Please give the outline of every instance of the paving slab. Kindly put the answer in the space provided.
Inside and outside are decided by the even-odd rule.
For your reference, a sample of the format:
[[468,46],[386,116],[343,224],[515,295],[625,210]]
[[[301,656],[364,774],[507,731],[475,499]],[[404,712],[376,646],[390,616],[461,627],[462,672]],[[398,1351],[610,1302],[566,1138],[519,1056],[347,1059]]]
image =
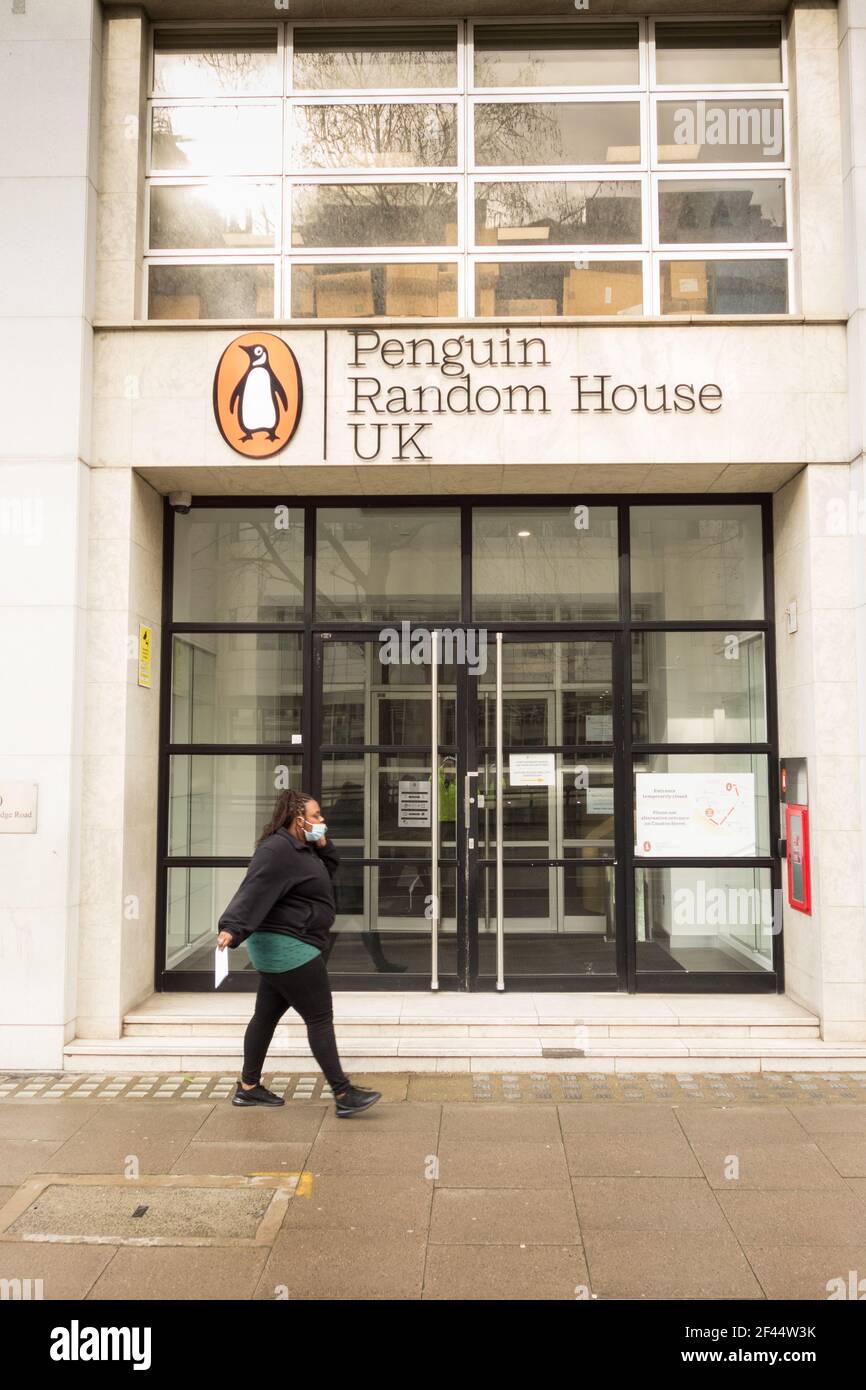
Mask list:
[[455,1245],[524,1244],[563,1245],[580,1243],[580,1231],[573,1199],[567,1189],[508,1189],[465,1189],[437,1187],[433,1200],[429,1239],[431,1244]]
[[866,1207],[853,1193],[829,1191],[824,1192],[800,1189],[792,1191],[718,1192],[718,1199],[737,1238],[744,1244],[763,1246],[787,1246],[833,1244],[861,1244],[866,1242]]
[[257,1300],[279,1297],[282,1290],[292,1301],[331,1300],[403,1300],[420,1298],[423,1285],[427,1234],[392,1233],[323,1229],[310,1230],[291,1227],[282,1231],[275,1241],[254,1295]]
[[729,1141],[692,1141],[692,1147],[705,1176],[712,1187],[722,1191],[750,1188],[765,1189],[844,1189],[845,1184],[839,1170],[815,1142],[761,1144],[750,1142],[743,1143],[733,1138]]
[[826,1300],[833,1296],[837,1299],[851,1300],[854,1289],[859,1300],[866,1296],[866,1242],[858,1245],[744,1246],[744,1252],[768,1299],[777,1300]]
[[677,1233],[597,1231],[583,1234],[591,1287],[594,1294],[621,1299],[750,1299],[763,1297],[762,1290],[734,1236]]
[[613,1177],[576,1178],[572,1185],[582,1234],[601,1231],[655,1232],[665,1234],[704,1234],[710,1236],[730,1234],[728,1224],[711,1188],[703,1178]]
[[382,1234],[393,1231],[408,1234],[422,1234],[428,1230],[434,1188],[432,1180],[424,1177],[371,1177],[331,1174],[310,1174],[308,1181],[289,1205],[283,1224],[284,1229],[359,1231]]
[[[269,1255],[267,1248],[161,1247],[126,1247],[117,1250],[115,1257],[96,1281],[87,1296],[91,1300],[222,1300],[241,1301],[251,1299]],[[224,1326],[220,1330],[224,1336],[230,1330]]]
[[117,1248],[109,1244],[94,1245],[6,1242],[0,1237],[0,1279],[30,1281],[30,1292],[34,1297],[39,1293],[44,1300],[65,1300],[76,1301],[84,1299],[116,1255]]
[[569,1188],[569,1177],[562,1142],[535,1142],[511,1140],[489,1141],[443,1139],[439,1144],[437,1186],[453,1188],[513,1188],[518,1187]]
[[570,1301],[588,1294],[588,1273],[583,1251],[576,1245],[551,1246],[535,1244],[488,1244],[477,1246],[457,1243],[453,1245],[429,1245],[424,1284],[424,1300],[500,1300],[516,1301],[545,1300]]

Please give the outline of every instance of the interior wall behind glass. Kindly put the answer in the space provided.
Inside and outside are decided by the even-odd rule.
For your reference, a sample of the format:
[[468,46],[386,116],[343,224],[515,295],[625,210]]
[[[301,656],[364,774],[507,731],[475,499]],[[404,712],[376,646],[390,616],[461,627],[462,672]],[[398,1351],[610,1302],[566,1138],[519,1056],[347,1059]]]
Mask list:
[[291,622],[303,618],[304,513],[300,508],[274,507],[193,508],[189,513],[175,513],[173,597],[173,618],[175,622]]
[[461,569],[460,550],[460,513],[458,508],[320,508],[317,513],[316,605],[318,617],[355,621],[399,620],[417,617],[459,617]]
[[709,505],[639,506],[630,508],[631,587],[633,620],[703,621],[764,618],[762,514],[760,506],[728,504],[720,501]]
[[619,613],[618,578],[618,527],[615,507],[563,505],[556,507],[478,507],[473,509],[473,616],[478,619],[580,621],[617,617]]

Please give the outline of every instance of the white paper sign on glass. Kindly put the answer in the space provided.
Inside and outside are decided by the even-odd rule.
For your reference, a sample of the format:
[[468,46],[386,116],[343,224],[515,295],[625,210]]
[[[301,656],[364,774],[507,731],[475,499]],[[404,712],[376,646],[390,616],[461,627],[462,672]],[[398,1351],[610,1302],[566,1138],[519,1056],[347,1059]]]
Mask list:
[[509,783],[510,787],[531,786],[555,786],[555,754],[542,753],[538,754],[521,754],[509,754]]
[[613,714],[586,714],[586,742],[613,742]]
[[400,780],[398,786],[398,829],[414,827],[431,828],[431,783],[417,780]]
[[614,787],[587,787],[586,792],[586,810],[589,815],[612,815],[614,811]]
[[636,855],[643,857],[754,857],[756,853],[754,774],[733,772],[729,773],[636,773]]

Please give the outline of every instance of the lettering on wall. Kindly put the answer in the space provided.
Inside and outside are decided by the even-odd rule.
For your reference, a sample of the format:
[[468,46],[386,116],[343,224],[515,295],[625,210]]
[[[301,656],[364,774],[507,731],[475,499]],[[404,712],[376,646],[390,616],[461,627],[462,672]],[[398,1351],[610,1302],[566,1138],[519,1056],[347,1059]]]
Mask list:
[[[546,340],[542,336],[513,333],[507,328],[501,336],[461,334],[437,342],[433,337],[384,334],[375,329],[350,329],[348,429],[351,433],[354,456],[360,460],[433,461],[433,432],[437,417],[538,415],[548,416],[555,412],[551,400],[559,381],[536,379],[553,367]],[[712,415],[723,408],[723,388],[712,382],[632,383],[601,372],[569,375],[572,386],[570,413],[616,415],[642,411],[649,415],[678,415],[701,411]],[[479,380],[477,370],[497,369],[497,381]],[[532,372],[533,376],[511,378],[511,372]],[[429,381],[431,371],[443,378],[441,382]],[[412,380],[423,372],[425,381]]]

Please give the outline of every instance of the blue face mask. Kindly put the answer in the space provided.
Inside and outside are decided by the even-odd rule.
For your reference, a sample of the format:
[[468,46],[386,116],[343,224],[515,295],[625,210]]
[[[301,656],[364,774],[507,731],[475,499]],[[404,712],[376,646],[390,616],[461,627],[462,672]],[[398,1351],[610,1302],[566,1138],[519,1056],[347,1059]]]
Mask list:
[[327,828],[326,824],[322,823],[313,824],[311,821],[312,829],[310,830],[305,829],[304,832],[305,837],[308,842],[316,842],[324,838],[326,834]]

